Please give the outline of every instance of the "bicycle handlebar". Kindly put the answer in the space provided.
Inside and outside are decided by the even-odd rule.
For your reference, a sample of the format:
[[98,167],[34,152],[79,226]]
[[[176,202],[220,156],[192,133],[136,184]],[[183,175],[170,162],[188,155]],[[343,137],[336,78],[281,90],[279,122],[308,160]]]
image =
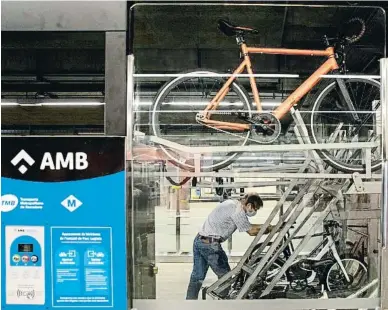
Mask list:
[[350,44],[354,43],[358,41],[362,38],[365,33],[366,29],[366,25],[364,20],[358,17],[353,17],[355,18],[351,18],[348,22],[344,24],[344,27],[348,26],[353,23],[356,22],[360,23],[361,26],[360,31],[357,35],[353,34],[352,36],[344,36],[344,39]]
[[[363,19],[362,19],[358,17],[354,17],[349,20],[341,26],[341,27],[335,38],[329,38],[325,35],[323,38],[326,45],[326,46],[330,46],[339,44],[344,45],[349,45],[358,41],[362,38],[365,33],[366,29],[366,25]],[[360,25],[360,29],[358,33],[350,35],[349,32],[351,32],[351,24],[355,24],[353,23],[359,23]]]

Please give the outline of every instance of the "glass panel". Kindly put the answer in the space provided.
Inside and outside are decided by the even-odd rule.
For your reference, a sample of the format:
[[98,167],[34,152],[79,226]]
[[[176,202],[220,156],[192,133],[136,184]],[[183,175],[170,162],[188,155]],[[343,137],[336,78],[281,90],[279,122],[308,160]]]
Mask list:
[[[264,306],[265,299],[309,299],[303,306],[329,308],[334,305],[311,304],[313,300],[367,298],[341,304],[342,309],[378,307],[379,264],[381,161],[381,121],[379,61],[385,50],[385,19],[383,10],[374,7],[234,5],[149,5],[134,5],[134,29],[133,48],[135,59],[135,114],[132,159],[134,241],[135,307],[148,307],[141,299],[153,299],[161,303],[167,300],[184,302],[186,297],[203,299],[252,299]],[[256,215],[247,218],[252,209],[258,209]]]

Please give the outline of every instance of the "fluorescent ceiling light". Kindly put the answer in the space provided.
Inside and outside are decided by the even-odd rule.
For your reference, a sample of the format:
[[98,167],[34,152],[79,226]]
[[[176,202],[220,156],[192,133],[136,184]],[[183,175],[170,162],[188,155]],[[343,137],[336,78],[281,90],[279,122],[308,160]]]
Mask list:
[[31,103],[27,103],[7,102],[3,102],[2,101],[1,106],[12,106],[29,107],[33,107],[52,106],[56,107],[59,106],[76,106],[74,107],[81,106],[98,106],[105,105],[105,103],[101,102],[81,102],[83,101],[77,102],[66,102],[60,101],[58,102],[51,102],[35,103],[37,104]]

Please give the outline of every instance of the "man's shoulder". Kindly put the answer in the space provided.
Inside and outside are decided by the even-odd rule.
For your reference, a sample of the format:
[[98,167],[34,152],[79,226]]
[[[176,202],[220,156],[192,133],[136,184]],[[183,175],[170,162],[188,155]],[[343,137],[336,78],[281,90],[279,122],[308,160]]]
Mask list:
[[231,199],[229,199],[224,201],[218,206],[224,210],[228,210],[230,214],[231,213],[236,213],[243,212],[243,210],[239,201]]
[[234,207],[238,206],[239,202],[238,204],[238,201],[231,199],[227,199],[229,200],[225,200],[219,204],[221,205],[219,206],[226,207]]

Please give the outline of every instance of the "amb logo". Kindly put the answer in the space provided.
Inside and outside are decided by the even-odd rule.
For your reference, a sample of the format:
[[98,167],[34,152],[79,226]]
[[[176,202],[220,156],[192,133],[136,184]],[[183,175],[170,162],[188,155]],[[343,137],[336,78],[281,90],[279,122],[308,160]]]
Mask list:
[[66,168],[70,170],[84,170],[88,167],[87,154],[83,152],[75,152],[77,153],[69,152],[65,157],[63,153],[56,153],[54,159],[51,154],[52,153],[45,152],[40,167],[41,170],[45,170],[48,166],[52,170],[58,170]]
[[[87,154],[83,152],[73,152],[63,153],[59,152],[52,154],[49,152],[45,152],[41,161],[40,162],[40,170],[47,170],[45,169],[56,170],[66,169],[73,170],[84,170],[88,168]],[[35,161],[25,150],[21,150],[11,161],[13,166],[18,166],[19,172],[23,174],[27,172],[28,168],[22,162],[26,163],[30,167],[34,165]]]

